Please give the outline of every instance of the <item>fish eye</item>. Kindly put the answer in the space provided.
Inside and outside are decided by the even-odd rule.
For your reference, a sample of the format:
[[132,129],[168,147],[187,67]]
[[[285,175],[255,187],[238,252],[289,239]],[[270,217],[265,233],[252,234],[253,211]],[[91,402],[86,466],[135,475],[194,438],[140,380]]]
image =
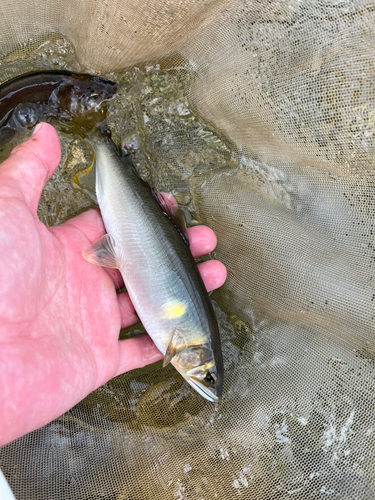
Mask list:
[[205,380],[211,384],[213,384],[217,382],[217,377],[215,373],[208,371],[205,377]]
[[95,92],[91,94],[90,97],[92,99],[95,101],[99,98],[99,94],[96,92]]
[[30,128],[35,125],[38,120],[38,114],[37,110],[36,105],[32,104],[21,104],[15,109],[14,115],[17,120],[22,127]]

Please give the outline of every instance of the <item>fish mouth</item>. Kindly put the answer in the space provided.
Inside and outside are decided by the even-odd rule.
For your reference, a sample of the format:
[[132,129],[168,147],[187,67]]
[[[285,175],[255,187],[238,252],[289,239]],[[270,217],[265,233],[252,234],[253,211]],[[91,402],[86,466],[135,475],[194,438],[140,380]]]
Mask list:
[[207,387],[198,380],[196,379],[189,378],[187,380],[190,385],[202,396],[206,399],[211,402],[216,402],[220,399],[219,398],[215,393],[214,395],[213,389]]

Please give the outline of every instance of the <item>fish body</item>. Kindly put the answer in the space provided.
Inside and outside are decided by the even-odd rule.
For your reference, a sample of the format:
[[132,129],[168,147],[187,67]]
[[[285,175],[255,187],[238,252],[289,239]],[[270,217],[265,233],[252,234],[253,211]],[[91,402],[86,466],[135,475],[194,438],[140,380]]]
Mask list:
[[102,102],[113,98],[118,90],[117,84],[101,77],[84,74],[77,74],[66,71],[47,71],[35,73],[26,74],[8,81],[0,85],[0,146],[12,139],[17,132],[33,126],[40,121],[51,118],[55,118],[61,121],[67,121],[86,116],[92,111],[97,109]]
[[130,159],[121,155],[110,139],[94,141],[96,173],[96,194],[107,234],[84,253],[85,258],[95,264],[119,268],[128,292],[137,313],[146,330],[158,348],[165,356],[164,366],[170,361],[195,390],[210,401],[216,401],[221,397],[223,378],[223,364],[218,327],[213,308],[191,252],[172,222],[161,209],[147,184],[140,179]]

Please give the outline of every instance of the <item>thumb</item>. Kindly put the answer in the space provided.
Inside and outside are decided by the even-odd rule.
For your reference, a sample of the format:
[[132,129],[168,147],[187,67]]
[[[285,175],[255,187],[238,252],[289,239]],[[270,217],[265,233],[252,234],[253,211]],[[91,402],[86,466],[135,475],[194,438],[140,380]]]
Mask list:
[[10,188],[13,195],[17,193],[21,195],[32,213],[35,214],[37,209],[40,196],[44,185],[54,172],[59,164],[61,156],[61,150],[58,136],[54,128],[50,125],[46,123],[40,123],[35,128],[32,136],[27,140],[13,149],[9,158],[0,165],[0,184],[8,189]]

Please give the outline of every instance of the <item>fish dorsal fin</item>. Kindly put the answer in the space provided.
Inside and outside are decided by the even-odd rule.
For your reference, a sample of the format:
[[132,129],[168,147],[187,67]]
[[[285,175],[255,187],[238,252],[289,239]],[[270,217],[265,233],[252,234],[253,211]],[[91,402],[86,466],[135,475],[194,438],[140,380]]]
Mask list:
[[189,241],[185,217],[183,211],[177,206],[172,206],[165,198],[162,193],[157,192],[151,188],[151,193],[166,217],[167,217],[172,224],[180,235],[184,242],[189,248]]
[[113,239],[110,235],[106,234],[89,247],[89,248],[82,252],[83,257],[89,262],[98,266],[111,268],[115,268],[119,269],[122,267],[122,263],[119,259],[116,253],[115,248],[115,243]]
[[165,198],[162,193],[158,192],[148,184],[149,183],[142,178],[135,167],[130,154],[126,153],[122,150],[120,155],[127,160],[139,178],[141,182],[146,188],[150,190],[153,197],[157,203],[164,214],[175,228],[187,246],[189,247],[189,241],[185,217],[183,211],[179,209],[178,205],[172,206]]
[[122,150],[118,150],[116,146],[111,139],[111,134],[108,126],[104,123],[96,129],[96,134],[102,137],[105,137],[108,145],[113,149],[117,151],[120,156],[128,162],[129,166],[131,166],[143,185],[150,190],[152,195],[162,211],[180,235],[187,246],[189,247],[189,240],[187,230],[185,217],[182,211],[178,206],[172,207],[171,204],[166,201],[163,195],[152,188],[150,186],[139,174],[133,163],[132,155]]

